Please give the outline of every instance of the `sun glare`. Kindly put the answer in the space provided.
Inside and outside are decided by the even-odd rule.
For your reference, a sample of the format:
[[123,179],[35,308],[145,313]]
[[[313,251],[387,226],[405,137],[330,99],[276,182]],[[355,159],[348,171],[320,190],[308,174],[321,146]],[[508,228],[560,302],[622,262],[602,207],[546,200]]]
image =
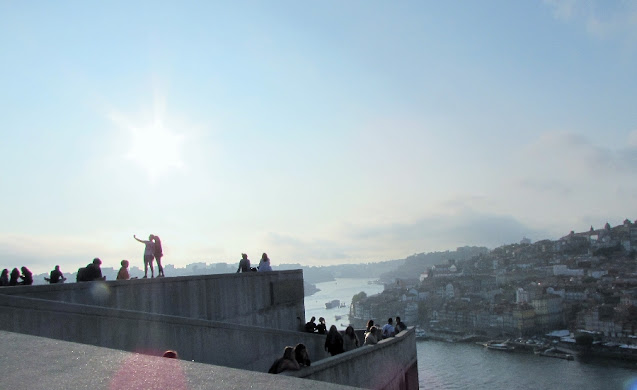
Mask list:
[[162,99],[156,95],[154,101],[151,117],[138,120],[133,120],[119,113],[112,113],[111,118],[121,129],[126,130],[126,146],[125,159],[134,163],[140,168],[145,171],[149,180],[153,182],[169,171],[181,169],[185,165],[181,155],[185,137],[168,125],[166,119],[165,106]]
[[161,122],[156,122],[149,126],[137,128],[130,128],[130,148],[126,157],[137,164],[146,171],[150,179],[153,180],[169,170],[182,168],[184,164],[181,158],[181,147],[183,140],[182,136],[164,127]]

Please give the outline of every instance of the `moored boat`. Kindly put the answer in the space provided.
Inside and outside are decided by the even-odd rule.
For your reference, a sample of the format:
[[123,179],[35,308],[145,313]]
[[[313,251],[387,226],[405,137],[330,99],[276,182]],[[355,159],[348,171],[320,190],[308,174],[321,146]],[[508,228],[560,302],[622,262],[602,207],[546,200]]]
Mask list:
[[489,349],[503,351],[509,352],[514,350],[516,348],[515,347],[507,345],[506,343],[487,343],[486,346]]

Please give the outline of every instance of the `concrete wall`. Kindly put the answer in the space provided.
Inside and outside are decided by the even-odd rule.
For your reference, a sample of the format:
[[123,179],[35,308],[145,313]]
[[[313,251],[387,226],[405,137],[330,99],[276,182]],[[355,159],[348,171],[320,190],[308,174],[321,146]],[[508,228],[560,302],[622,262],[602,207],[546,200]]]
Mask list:
[[300,371],[290,373],[290,375],[303,378],[372,389],[397,390],[414,390],[418,388],[417,356],[414,327],[400,333],[395,337],[386,339],[373,346],[363,346],[354,350],[322,360],[311,366]]
[[302,270],[292,270],[261,273],[223,274],[116,281],[73,283],[33,286],[0,287],[0,294],[17,295],[34,298],[168,315],[217,321],[287,330],[299,330],[299,324],[305,324],[304,303],[303,276]]
[[303,343],[307,346],[313,366],[289,374],[293,376],[339,384],[374,389],[409,390],[418,388],[416,344],[413,328],[374,346],[367,346],[330,358],[324,350],[325,336],[296,331],[305,323],[302,270],[259,273],[210,275],[139,280],[79,283],[43,286],[0,287],[0,330],[27,334],[152,355],[159,355],[166,349],[176,349],[182,359],[249,370],[265,372],[274,360],[281,356],[285,346]]
[[282,356],[284,346],[305,343],[313,362],[330,356],[324,351],[325,336],[300,332],[234,324],[212,321],[75,304],[0,294],[0,330],[39,336],[122,350],[160,356],[164,350],[177,349],[181,359],[256,371],[267,372],[272,362]]

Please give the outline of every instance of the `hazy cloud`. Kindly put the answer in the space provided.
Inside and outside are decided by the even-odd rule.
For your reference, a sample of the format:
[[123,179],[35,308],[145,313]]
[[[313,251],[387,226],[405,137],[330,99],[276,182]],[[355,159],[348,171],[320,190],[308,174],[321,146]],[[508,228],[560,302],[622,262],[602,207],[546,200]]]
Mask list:
[[522,157],[526,166],[530,166],[540,173],[552,176],[556,175],[570,177],[575,174],[580,177],[596,176],[600,174],[627,174],[631,176],[637,174],[637,149],[632,147],[615,149],[604,148],[594,145],[581,135],[567,132],[544,133],[537,141],[522,150]]
[[589,34],[598,38],[612,38],[627,39],[633,43],[637,42],[637,2],[633,1],[578,0],[544,0],[544,4],[548,6],[552,11],[553,16],[557,19],[562,21],[581,25]]

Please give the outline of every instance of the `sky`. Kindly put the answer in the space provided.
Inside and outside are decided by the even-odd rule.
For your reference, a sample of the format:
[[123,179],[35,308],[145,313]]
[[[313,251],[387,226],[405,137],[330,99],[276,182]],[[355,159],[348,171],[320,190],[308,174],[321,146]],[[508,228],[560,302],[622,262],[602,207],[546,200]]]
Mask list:
[[494,247],[522,240],[551,239],[637,217],[637,1],[351,1],[191,1],[28,2],[0,1],[0,269],[27,266],[34,272],[47,272],[56,264],[70,272],[100,256],[104,267],[118,267],[121,258],[141,267],[144,246],[132,238],[155,234],[162,238],[165,263],[182,267],[191,262],[238,262],[243,251],[255,262],[267,251],[274,268],[283,262],[316,265],[370,262],[403,258],[415,253],[450,250],[466,245]]

